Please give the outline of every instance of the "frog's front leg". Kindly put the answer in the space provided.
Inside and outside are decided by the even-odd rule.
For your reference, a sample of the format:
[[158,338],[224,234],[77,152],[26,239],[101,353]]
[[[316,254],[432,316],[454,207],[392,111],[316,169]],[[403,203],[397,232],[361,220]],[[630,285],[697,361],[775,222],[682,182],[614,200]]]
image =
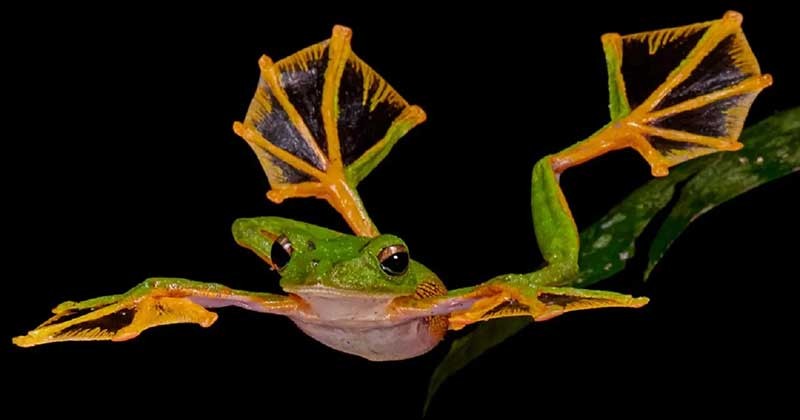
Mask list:
[[100,297],[79,302],[64,302],[53,309],[54,316],[24,336],[15,337],[12,342],[23,347],[62,341],[86,341],[105,340],[122,341],[134,338],[146,329],[161,325],[181,323],[195,323],[207,328],[216,321],[218,315],[205,309],[228,306],[236,306],[253,311],[277,314],[288,314],[303,310],[303,302],[294,297],[235,290],[220,284],[200,282],[176,278],[150,278],[124,294]]

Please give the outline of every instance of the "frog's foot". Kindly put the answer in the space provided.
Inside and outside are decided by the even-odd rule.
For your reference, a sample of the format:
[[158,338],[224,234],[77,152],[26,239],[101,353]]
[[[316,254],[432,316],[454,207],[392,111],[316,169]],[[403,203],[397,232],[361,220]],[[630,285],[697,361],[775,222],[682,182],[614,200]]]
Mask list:
[[399,298],[394,303],[394,309],[409,316],[428,316],[447,315],[449,329],[458,330],[470,324],[496,318],[515,316],[530,316],[536,321],[548,320],[565,313],[580,310],[616,307],[639,308],[645,305],[650,300],[645,297],[637,297],[613,292],[563,287],[539,287],[531,288],[496,282],[490,282],[480,286],[452,291],[446,295],[422,299]]
[[763,75],[741,29],[742,15],[729,11],[719,20],[675,28],[629,35],[607,34],[602,37],[607,62],[612,122],[590,138],[552,157],[553,169],[558,173],[609,151],[630,147],[638,151],[650,165],[653,176],[668,175],[668,168],[690,159],[718,151],[734,151],[742,147],[738,140],[745,118],[756,95],[773,82],[769,75]]
[[122,341],[134,338],[147,329],[155,326],[182,323],[195,323],[207,328],[217,320],[217,314],[204,309],[225,306],[238,306],[255,311],[285,314],[299,309],[302,303],[292,297],[237,291],[218,284],[196,282],[184,279],[154,278],[146,281],[124,294],[114,295],[91,299],[80,302],[65,302],[54,308],[52,317],[26,335],[13,338],[14,344],[23,347],[62,341],[88,341],[103,340]]
[[385,158],[398,140],[412,128],[426,119],[422,109],[407,102],[378,74],[352,52],[350,44],[351,29],[336,25],[329,40],[311,46],[276,62],[265,56],[260,59],[261,78],[244,120],[234,125],[234,131],[247,142],[256,154],[272,185],[267,198],[279,203],[288,198],[313,197],[324,199],[341,214],[357,236],[376,237],[379,233],[370,219],[357,193],[356,185]]
[[547,320],[567,312],[590,309],[615,307],[632,308],[641,308],[649,302],[648,297],[634,297],[629,295],[606,291],[563,287],[544,287],[539,289],[535,299],[544,306],[544,310],[534,316],[537,321]]

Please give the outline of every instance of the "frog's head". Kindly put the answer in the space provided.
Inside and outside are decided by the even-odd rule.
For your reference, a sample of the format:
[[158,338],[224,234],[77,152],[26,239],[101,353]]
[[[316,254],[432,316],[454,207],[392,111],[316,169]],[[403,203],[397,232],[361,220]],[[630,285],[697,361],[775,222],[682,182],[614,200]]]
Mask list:
[[409,258],[409,252],[405,242],[396,236],[386,234],[371,238],[349,235],[306,223],[275,217],[237,219],[233,226],[233,234],[238,244],[251,250],[281,274],[281,287],[286,291],[309,286],[322,286],[342,290],[379,294],[408,295],[419,293],[418,286],[432,282],[442,284],[430,270]]

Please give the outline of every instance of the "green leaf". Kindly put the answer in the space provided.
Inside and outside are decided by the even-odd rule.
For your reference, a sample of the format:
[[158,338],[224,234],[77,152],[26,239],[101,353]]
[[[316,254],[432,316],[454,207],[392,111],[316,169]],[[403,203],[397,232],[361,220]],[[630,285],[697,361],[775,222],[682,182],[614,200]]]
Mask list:
[[719,159],[701,171],[686,184],[681,193],[680,197],[654,238],[649,254],[649,262],[645,274],[646,279],[666,251],[688,225],[697,218],[718,205],[767,182],[800,170],[800,108],[795,108],[775,115],[747,129],[740,138],[746,147],[736,153],[720,154]]
[[533,321],[528,317],[512,317],[495,319],[481,324],[468,334],[454,341],[448,353],[435,370],[431,378],[427,396],[422,415],[426,413],[433,397],[443,382],[449,377],[464,367],[486,351],[515,334]]
[[671,171],[669,176],[651,181],[636,190],[612,209],[600,220],[581,232],[580,241],[579,275],[573,285],[584,287],[610,277],[624,268],[627,261],[634,256],[635,241],[656,214],[669,204],[674,194],[676,185],[695,174],[708,164],[710,159],[717,159],[716,154],[689,162]]
[[[635,241],[656,214],[672,201],[677,184],[688,180],[676,204],[657,234],[650,251],[650,271],[672,242],[690,222],[715,206],[768,181],[800,170],[800,107],[774,115],[744,131],[740,139],[746,146],[737,153],[718,153],[694,160],[673,169],[668,177],[653,180],[636,190],[615,207],[603,218],[581,233],[580,273],[574,285],[584,287],[607,278],[623,269],[626,261],[633,256]],[[485,352],[518,332],[531,323],[528,317],[498,319],[480,324],[470,333],[454,341],[448,353],[433,373],[425,406],[426,412],[433,397],[444,381]]]

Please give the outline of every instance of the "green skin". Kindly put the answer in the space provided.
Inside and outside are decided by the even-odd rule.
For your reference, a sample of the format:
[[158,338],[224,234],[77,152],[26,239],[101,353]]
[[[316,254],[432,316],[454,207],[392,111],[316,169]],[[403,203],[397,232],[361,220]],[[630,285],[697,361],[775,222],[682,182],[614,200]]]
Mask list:
[[377,256],[382,249],[389,246],[405,244],[399,237],[386,234],[373,238],[361,237],[337,232],[321,227],[288,219],[273,217],[256,218],[240,219],[233,224],[233,235],[238,244],[253,251],[269,263],[273,242],[270,238],[284,235],[290,240],[293,248],[290,261],[279,272],[281,276],[280,285],[283,290],[289,290],[316,285],[341,290],[370,294],[383,294],[406,295],[413,294],[418,284],[425,279],[435,275],[424,266],[412,260],[405,274],[393,277],[382,271]]

